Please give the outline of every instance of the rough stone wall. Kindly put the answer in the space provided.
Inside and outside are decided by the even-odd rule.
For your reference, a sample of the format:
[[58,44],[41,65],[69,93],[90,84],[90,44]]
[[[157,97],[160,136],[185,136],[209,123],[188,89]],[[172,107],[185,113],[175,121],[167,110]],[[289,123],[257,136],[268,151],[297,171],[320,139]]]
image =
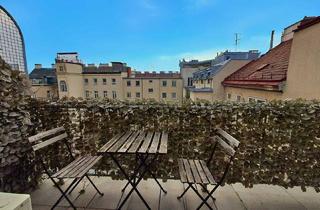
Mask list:
[[[320,165],[320,141],[314,137],[320,136],[320,101],[277,101],[269,103],[241,103],[217,102],[212,104],[198,103],[185,104],[180,106],[146,102],[133,103],[125,102],[99,101],[83,101],[74,100],[51,103],[34,101],[32,106],[36,112],[36,119],[40,129],[52,128],[56,126],[66,126],[71,136],[70,140],[73,144],[77,154],[94,153],[114,135],[119,132],[138,129],[157,131],[167,131],[169,135],[169,153],[157,163],[157,176],[165,178],[178,178],[176,159],[180,157],[207,159],[213,144],[207,137],[214,135],[216,127],[221,127],[234,136],[241,142],[235,161],[227,177],[227,183],[241,182],[248,187],[259,183],[280,185],[285,187],[300,186],[312,186],[319,191]],[[123,178],[110,158],[106,158],[97,165],[98,174],[110,175],[114,178]],[[223,155],[219,152],[211,167],[218,179],[223,171],[224,161]],[[131,165],[133,159],[121,157],[125,165]],[[63,155],[58,160],[64,160]]]
[[33,165],[29,163],[33,158],[30,149],[31,149],[27,141],[28,131],[28,127],[30,124],[30,116],[27,108],[26,95],[28,94],[29,84],[24,74],[23,74],[18,71],[12,71],[9,65],[4,62],[0,56],[0,161],[0,191],[13,192],[24,192],[30,189],[31,185],[36,185],[36,180],[33,174]]

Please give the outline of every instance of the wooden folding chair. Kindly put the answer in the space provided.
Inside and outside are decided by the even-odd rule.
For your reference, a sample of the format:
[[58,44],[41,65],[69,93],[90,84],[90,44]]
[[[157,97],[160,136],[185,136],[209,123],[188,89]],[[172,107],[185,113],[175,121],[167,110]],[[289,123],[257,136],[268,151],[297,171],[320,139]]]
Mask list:
[[[217,130],[218,135],[214,136],[213,139],[215,142],[214,147],[209,158],[206,162],[204,160],[182,159],[178,159],[179,173],[181,182],[188,185],[188,186],[181,195],[176,198],[180,199],[190,188],[201,198],[202,202],[197,209],[200,209],[205,203],[211,210],[212,208],[208,203],[208,199],[211,197],[215,202],[215,199],[212,195],[215,191],[223,182],[232,163],[237,149],[239,145],[239,141],[237,140],[222,129]],[[212,174],[209,170],[208,166],[212,160],[218,145],[222,147],[223,150],[227,157],[227,163],[223,174],[221,178],[218,182],[215,181]],[[201,186],[203,190],[207,193],[207,197],[202,196],[196,186],[197,184]],[[214,187],[211,191],[207,190],[207,185],[214,185]]]
[[[74,205],[70,200],[67,195],[71,193],[85,176],[101,196],[103,195],[97,188],[87,174],[87,173],[101,158],[101,156],[94,156],[88,155],[75,158],[72,153],[70,146],[67,141],[67,134],[63,127],[58,127],[38,134],[33,136],[29,137],[29,142],[34,145],[32,147],[37,154],[37,151],[55,143],[59,141],[63,140],[66,146],[70,156],[73,161],[64,167],[60,170],[53,174],[50,173],[49,169],[46,165],[43,158],[39,158],[42,166],[45,172],[49,177],[61,193],[62,194],[56,202],[51,209],[53,209],[56,207],[63,197],[68,201],[73,209],[77,209]],[[62,179],[65,178],[72,178],[73,180],[70,184],[65,191],[62,190],[58,183],[55,179]]]

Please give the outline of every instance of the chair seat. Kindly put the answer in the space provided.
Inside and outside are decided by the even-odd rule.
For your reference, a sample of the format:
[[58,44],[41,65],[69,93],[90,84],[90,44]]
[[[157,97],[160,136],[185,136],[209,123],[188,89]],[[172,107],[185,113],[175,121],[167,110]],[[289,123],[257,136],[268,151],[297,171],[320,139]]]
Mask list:
[[206,184],[216,184],[215,180],[214,179],[207,166],[206,162],[202,160],[184,159],[178,159],[178,163],[179,169],[180,179],[182,183]]
[[83,156],[79,157],[63,168],[51,176],[54,178],[80,178],[86,174],[101,158],[101,156],[94,156],[86,155],[88,156]]

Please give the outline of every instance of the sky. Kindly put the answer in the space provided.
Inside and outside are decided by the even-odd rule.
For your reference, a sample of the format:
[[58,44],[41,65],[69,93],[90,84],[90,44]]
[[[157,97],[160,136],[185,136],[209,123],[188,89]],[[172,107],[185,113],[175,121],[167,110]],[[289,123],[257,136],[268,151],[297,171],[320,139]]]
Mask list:
[[[24,35],[29,73],[34,68],[34,64],[39,63],[45,67],[49,67],[53,63],[57,52],[78,52],[82,61],[86,63],[107,63],[113,61],[125,62],[136,70],[145,71],[179,71],[179,60],[183,59],[213,59],[217,53],[227,50],[232,51],[236,50],[241,51],[256,49],[263,53],[268,50],[271,30],[275,30],[275,45],[280,42],[281,33],[284,28],[306,16],[320,16],[320,0],[194,0],[0,0],[0,5],[6,8],[16,20],[20,26]],[[236,49],[235,43],[235,33],[239,34],[240,40]]]

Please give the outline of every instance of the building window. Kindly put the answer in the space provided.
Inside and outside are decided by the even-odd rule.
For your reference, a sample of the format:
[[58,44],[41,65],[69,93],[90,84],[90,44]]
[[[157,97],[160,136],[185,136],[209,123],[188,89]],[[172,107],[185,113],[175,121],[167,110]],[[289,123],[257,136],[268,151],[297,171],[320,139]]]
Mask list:
[[188,80],[187,85],[189,86],[193,86],[193,82],[192,77],[188,77]]
[[162,98],[167,98],[167,93],[162,93]]
[[149,93],[153,93],[153,88],[149,88],[148,91]]
[[241,100],[241,96],[237,95],[237,102],[240,102]]
[[208,78],[207,83],[210,84],[210,79],[209,80]]
[[140,98],[140,92],[136,92],[136,98]]
[[98,95],[98,91],[94,91],[94,97],[96,98],[100,97]]
[[162,86],[165,87],[167,86],[167,81],[162,81]]
[[127,98],[131,98],[131,92],[127,92]]
[[47,90],[47,98],[51,98],[51,94],[50,90]]
[[116,99],[117,97],[116,91],[112,91],[112,95],[113,99]]
[[230,100],[231,100],[231,94],[229,92],[227,95],[227,99]]
[[112,78],[112,85],[115,85],[116,83],[116,79],[114,78]]
[[86,98],[89,98],[90,96],[90,91],[86,91],[85,94]]
[[63,92],[67,92],[67,86],[65,81],[63,80],[61,80],[60,83],[60,91]]
[[60,72],[64,71],[64,70],[63,66],[59,66],[59,70]]
[[201,82],[202,85],[204,83],[202,79]]
[[153,81],[154,80],[149,80],[149,83],[152,83]]
[[175,99],[176,99],[176,93],[174,91],[172,94],[172,98]]
[[103,78],[103,85],[106,85],[107,83],[107,79],[105,78]]
[[107,96],[107,91],[103,91],[103,95],[105,99]]
[[94,81],[94,85],[97,85],[98,81],[98,80],[99,79],[95,78],[92,80]]
[[140,86],[140,81],[136,81],[136,85],[137,87]]
[[84,80],[85,85],[88,85],[89,81],[86,77]]
[[127,81],[127,86],[131,86],[131,81]]
[[176,87],[176,80],[173,80],[172,83],[172,87]]

